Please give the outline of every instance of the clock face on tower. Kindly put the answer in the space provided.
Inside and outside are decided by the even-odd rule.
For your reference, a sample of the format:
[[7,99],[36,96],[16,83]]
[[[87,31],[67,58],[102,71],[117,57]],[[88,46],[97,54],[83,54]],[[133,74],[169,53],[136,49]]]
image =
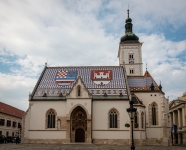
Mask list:
[[133,58],[129,58],[129,63],[132,64],[134,63],[134,59]]

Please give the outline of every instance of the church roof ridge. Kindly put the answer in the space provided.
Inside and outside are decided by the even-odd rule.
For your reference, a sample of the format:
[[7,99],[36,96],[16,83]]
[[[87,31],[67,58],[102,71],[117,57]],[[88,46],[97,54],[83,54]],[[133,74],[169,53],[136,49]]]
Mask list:
[[111,67],[120,68],[124,68],[121,66],[49,66],[46,68],[71,68],[69,67],[74,68],[84,68],[82,67],[87,68],[99,67],[103,67],[101,68],[105,67],[106,68]]

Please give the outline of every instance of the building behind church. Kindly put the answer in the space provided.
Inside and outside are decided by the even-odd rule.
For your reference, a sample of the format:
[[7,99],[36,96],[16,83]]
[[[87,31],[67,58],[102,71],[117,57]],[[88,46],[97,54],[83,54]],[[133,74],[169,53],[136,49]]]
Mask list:
[[186,144],[186,92],[181,96],[174,100],[169,103],[169,112],[170,120],[171,130],[171,134],[172,144]]
[[129,101],[132,100],[137,111],[134,120],[134,140],[136,145],[163,145],[167,146],[170,142],[169,135],[169,123],[168,113],[169,105],[161,86],[157,84],[147,69],[143,75],[142,48],[142,43],[139,42],[139,38],[132,32],[132,20],[129,16],[129,10],[128,12],[128,18],[126,19],[125,30],[125,35],[120,40],[118,54],[119,62],[119,66],[71,66],[51,67],[45,66],[32,92],[29,96],[29,106],[23,118],[23,137],[22,141],[25,143],[69,143],[80,142],[100,144],[120,144],[129,145],[131,141],[131,128],[129,116],[126,110],[129,106]]
[[20,136],[21,130],[22,117],[25,112],[21,110],[9,105],[2,102],[0,102],[0,135],[3,135],[7,137],[10,136],[14,137],[15,136]]

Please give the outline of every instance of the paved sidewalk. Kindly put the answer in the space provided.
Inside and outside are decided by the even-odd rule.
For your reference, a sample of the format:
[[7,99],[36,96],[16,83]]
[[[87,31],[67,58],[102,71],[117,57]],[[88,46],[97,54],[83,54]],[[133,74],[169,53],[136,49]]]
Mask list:
[[[21,144],[17,145],[14,143],[9,143],[7,144],[0,144],[0,150],[130,150],[130,148],[129,146],[117,145],[103,145],[85,144],[50,144]],[[136,146],[136,149],[134,150],[186,150],[186,147],[172,146],[167,147],[161,146]]]

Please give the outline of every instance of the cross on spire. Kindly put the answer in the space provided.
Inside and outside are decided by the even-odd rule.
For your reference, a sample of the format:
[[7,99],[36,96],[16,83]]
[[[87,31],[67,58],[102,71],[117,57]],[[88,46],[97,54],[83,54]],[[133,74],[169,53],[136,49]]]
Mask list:
[[128,19],[129,17],[129,7],[127,11],[128,13]]

